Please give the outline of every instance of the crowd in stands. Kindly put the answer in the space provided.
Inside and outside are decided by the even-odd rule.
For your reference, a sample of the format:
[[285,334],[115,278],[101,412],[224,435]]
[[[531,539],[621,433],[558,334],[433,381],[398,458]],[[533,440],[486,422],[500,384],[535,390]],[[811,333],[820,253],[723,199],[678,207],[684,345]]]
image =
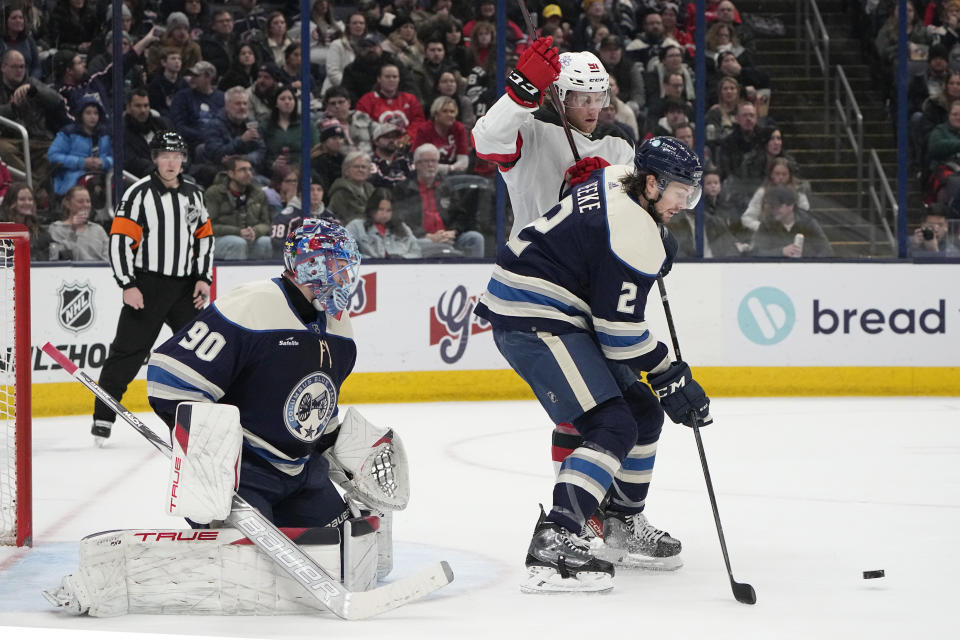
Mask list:
[[[104,210],[104,178],[116,159],[138,180],[153,170],[148,142],[162,130],[175,129],[191,148],[187,172],[204,190],[214,229],[217,260],[275,259],[281,239],[302,217],[301,181],[309,181],[312,213],[344,222],[368,258],[490,257],[496,252],[492,201],[494,166],[476,158],[469,131],[496,99],[496,3],[492,0],[360,0],[350,5],[313,0],[309,17],[309,59],[301,59],[299,1],[124,0],[121,66],[124,80],[122,150],[111,145],[113,55],[110,4],[101,0],[2,0],[0,19],[0,116],[22,123],[29,133],[28,150],[13,131],[0,126],[0,188],[11,182],[6,167],[22,178],[29,161],[33,182],[9,184],[0,219],[25,222],[34,234],[34,259],[105,259],[100,232],[109,227],[111,212]],[[706,256],[829,256],[832,250],[812,208],[809,187],[771,113],[770,81],[756,57],[757,34],[731,0],[706,0]],[[664,0],[534,0],[527,3],[539,25],[537,36],[550,35],[561,50],[594,51],[611,76],[611,99],[601,116],[603,130],[635,142],[652,135],[673,135],[693,144],[695,3]],[[956,42],[960,0],[928,2],[911,37],[933,54],[912,96],[930,137],[921,152],[942,165],[960,151],[960,101],[959,77],[949,70]],[[509,2],[506,35],[508,68],[529,44],[519,10]],[[310,75],[309,166],[301,167],[302,65]],[[876,8],[878,54],[887,58],[897,34],[880,17],[889,0],[863,0]],[[695,255],[691,214],[672,221],[683,255]]]
[[[907,85],[908,145],[912,174],[920,182],[924,207],[918,216],[915,211],[910,222],[913,229],[908,245],[910,254],[919,257],[960,257],[957,239],[960,228],[960,0],[907,0],[905,13],[909,80]],[[852,3],[854,35],[860,38],[872,64],[874,85],[884,90],[892,121],[897,117],[897,73],[899,4],[892,0],[858,0]]]

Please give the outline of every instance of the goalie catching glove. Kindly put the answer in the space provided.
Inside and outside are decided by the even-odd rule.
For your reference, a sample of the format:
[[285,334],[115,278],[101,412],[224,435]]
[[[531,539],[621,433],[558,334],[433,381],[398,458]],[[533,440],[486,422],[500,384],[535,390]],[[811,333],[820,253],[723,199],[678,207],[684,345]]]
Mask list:
[[527,108],[536,108],[542,103],[543,93],[560,75],[560,66],[558,49],[553,46],[553,39],[551,35],[536,40],[520,57],[515,69],[509,73],[506,82],[506,92],[515,103]]
[[[705,426],[713,422],[709,412],[709,400],[700,384],[693,379],[689,366],[683,361],[677,361],[672,363],[666,371],[658,374],[649,373],[647,379],[659,399],[665,412],[675,424],[683,424],[689,427]],[[692,414],[696,415],[697,426]]]
[[232,405],[197,402],[182,402],[177,406],[175,426],[172,432],[172,451],[166,510],[169,515],[180,516],[200,524],[207,524],[215,520],[224,520],[230,514],[233,496],[239,485],[239,469],[243,437],[238,408]]
[[407,456],[402,443],[393,430],[375,426],[369,422],[354,408],[350,406],[340,425],[335,444],[324,452],[330,463],[330,478],[342,487],[347,496],[379,511],[393,511],[405,509],[409,500],[409,486]]

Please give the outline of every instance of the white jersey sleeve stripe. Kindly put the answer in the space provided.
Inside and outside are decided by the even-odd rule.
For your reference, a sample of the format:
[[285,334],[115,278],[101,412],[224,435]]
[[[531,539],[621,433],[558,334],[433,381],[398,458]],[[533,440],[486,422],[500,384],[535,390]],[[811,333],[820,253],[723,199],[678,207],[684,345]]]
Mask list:
[[589,330],[589,324],[585,319],[579,316],[571,316],[551,306],[519,303],[514,301],[505,301],[493,295],[488,291],[483,294],[482,299],[491,312],[503,316],[522,317],[535,319],[531,324],[535,325],[536,318],[545,318],[562,321],[582,330]]
[[[224,396],[224,391],[218,386],[211,382],[183,363],[164,354],[153,353],[148,363],[148,396],[149,392],[150,378],[154,377],[159,384],[163,377],[171,377],[181,381],[189,387],[204,393],[215,402]],[[151,377],[151,370],[155,371]]]
[[492,276],[493,279],[509,287],[525,290],[558,300],[562,301],[567,305],[576,309],[585,315],[590,313],[590,307],[588,303],[561,286],[540,278],[522,275],[508,271],[497,265],[494,269]]

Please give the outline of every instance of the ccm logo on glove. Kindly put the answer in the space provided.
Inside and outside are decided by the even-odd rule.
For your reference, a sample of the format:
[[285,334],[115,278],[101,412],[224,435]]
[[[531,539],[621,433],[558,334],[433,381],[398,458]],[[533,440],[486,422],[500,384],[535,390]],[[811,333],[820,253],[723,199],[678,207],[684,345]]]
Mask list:
[[688,365],[682,361],[675,361],[665,372],[658,374],[648,374],[648,381],[661,402],[664,411],[674,423],[683,424],[689,427],[705,426],[713,422],[709,412],[709,400],[700,384],[694,380]]

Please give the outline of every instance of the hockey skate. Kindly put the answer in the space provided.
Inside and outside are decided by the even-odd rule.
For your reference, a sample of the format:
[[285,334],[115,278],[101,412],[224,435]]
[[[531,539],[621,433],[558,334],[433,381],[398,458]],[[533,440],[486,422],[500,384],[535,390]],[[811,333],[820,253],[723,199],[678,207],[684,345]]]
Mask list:
[[103,447],[107,439],[110,437],[112,428],[112,423],[104,420],[95,420],[91,428],[91,433],[94,437],[94,445],[99,448]]
[[601,593],[610,591],[613,587],[614,568],[610,563],[592,556],[589,551],[589,545],[579,537],[557,524],[547,520],[542,508],[540,517],[535,528],[526,559],[527,578],[521,585],[521,592],[528,593]]
[[681,543],[667,532],[658,529],[651,525],[643,513],[629,514],[608,511],[605,515],[603,527],[603,540],[592,541],[590,551],[596,557],[626,568],[667,571],[679,569],[683,563],[680,557]]

